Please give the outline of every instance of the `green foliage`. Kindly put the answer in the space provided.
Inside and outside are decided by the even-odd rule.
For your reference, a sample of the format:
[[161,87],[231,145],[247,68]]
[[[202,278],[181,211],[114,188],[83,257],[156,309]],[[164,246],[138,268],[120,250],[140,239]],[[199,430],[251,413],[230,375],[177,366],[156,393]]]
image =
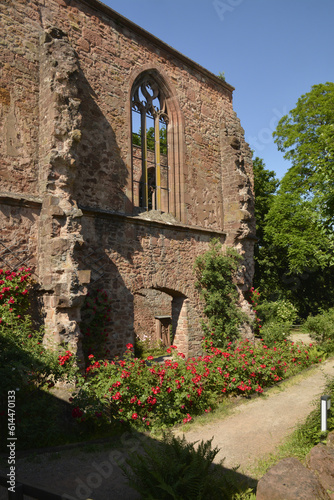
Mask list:
[[254,285],[261,290],[262,298],[272,301],[279,299],[287,299],[296,307],[300,318],[306,318],[309,313],[317,314],[321,308],[329,308],[334,306],[334,238],[332,227],[334,212],[334,192],[332,180],[333,162],[333,140],[334,136],[333,119],[334,83],[315,85],[309,93],[299,99],[295,108],[286,116],[281,119],[274,134],[278,147],[293,164],[280,182],[279,190],[275,191],[277,184],[272,172],[265,169],[262,161],[256,158],[254,162],[255,208],[259,241],[255,247],[255,270]]
[[[318,400],[315,408],[306,419],[305,423],[300,426],[297,430],[297,435],[300,440],[306,445],[307,444],[310,448],[314,446],[323,441],[326,436],[321,430],[320,421],[321,423],[321,410],[320,405]],[[331,407],[327,412],[327,433],[334,430],[334,409],[332,405]],[[331,396],[332,402],[334,398],[334,379],[329,379],[324,390],[324,394]]]
[[228,341],[239,337],[239,325],[249,319],[237,306],[238,298],[238,293],[234,281],[238,267],[242,258],[233,248],[227,248],[223,254],[221,245],[217,239],[213,239],[210,244],[210,249],[205,253],[196,259],[194,268],[195,270],[197,281],[196,285],[199,290],[205,302],[204,314],[207,316],[207,322],[203,324],[203,328],[206,338],[212,339],[217,347],[222,347],[226,345]]
[[[143,498],[150,500],[188,500],[221,499],[246,498],[241,495],[233,496],[243,490],[227,473],[223,473],[221,469],[222,460],[218,465],[213,465],[213,460],[219,451],[218,447],[212,448],[212,439],[195,446],[196,443],[187,443],[185,437],[181,438],[165,432],[162,441],[158,443],[143,443],[144,453],[133,454],[126,462],[130,468],[122,465],[122,470],[129,480],[131,486],[141,494]],[[249,488],[246,493],[251,494]]]
[[266,219],[265,237],[267,242],[269,242],[278,250],[286,261],[287,269],[287,273],[299,275],[310,269],[317,269],[321,270],[332,264],[333,243],[321,226],[321,214],[316,210],[311,201],[302,198],[297,191],[291,192],[285,192],[282,187],[276,196]]
[[280,120],[274,134],[279,150],[285,152],[285,158],[292,162],[292,166],[283,178],[278,192],[266,218],[265,238],[267,247],[272,248],[272,255],[277,256],[277,267],[276,272],[279,283],[279,296],[284,296],[292,301],[299,311],[299,315],[304,318],[310,313],[317,314],[321,307],[328,308],[334,306],[334,270],[333,249],[334,241],[332,227],[334,212],[333,168],[334,152],[333,142],[334,136],[333,120],[334,116],[334,83],[314,85],[310,92],[300,97],[295,108]]
[[289,339],[290,333],[290,326],[283,323],[272,321],[269,322],[265,323],[261,330],[261,335],[263,340],[267,345],[271,347],[275,345],[283,342]]
[[295,108],[291,110],[289,114],[281,118],[274,135],[279,150],[285,153],[284,157],[292,162],[292,166],[282,181],[282,187],[285,192],[298,192],[301,196],[311,199],[322,215],[327,218],[329,223],[333,223],[334,211],[334,190],[332,181],[334,173],[334,82],[328,82],[324,84],[314,85],[309,92],[299,98]]
[[152,339],[148,338],[141,339],[137,337],[135,339],[134,352],[135,356],[142,359],[146,359],[148,356],[152,356],[157,357],[162,356],[166,354],[166,349],[162,342],[160,338],[152,344]]
[[[8,391],[15,391],[16,410],[15,419],[17,423],[16,434],[19,448],[35,446],[37,441],[39,446],[47,445],[59,437],[60,429],[64,429],[62,410],[57,414],[55,407],[59,408],[48,392],[59,380],[73,380],[77,370],[74,364],[74,357],[70,351],[65,352],[62,347],[59,353],[45,349],[42,343],[43,331],[36,328],[29,314],[29,291],[32,286],[30,280],[30,270],[21,268],[18,272],[13,272],[0,270],[0,374],[1,381],[0,400],[0,414],[1,426],[6,424]],[[7,431],[0,433],[2,446],[7,435]]]
[[[167,127],[163,127],[159,129],[160,143],[160,153],[166,155],[167,155]],[[155,149],[155,142],[154,127],[147,128],[147,148],[152,151],[156,150]],[[141,129],[139,129],[138,134],[134,133],[132,135],[133,144],[141,147]]]
[[223,81],[226,81],[225,72],[219,72],[217,76],[219,76],[217,77]]
[[255,200],[256,233],[258,240],[255,249],[255,253],[263,244],[265,222],[265,218],[269,211],[279,184],[279,182],[274,171],[267,170],[262,159],[256,156],[253,160],[254,186]]
[[254,247],[254,256],[255,264],[253,284],[255,288],[260,288],[264,294],[267,286],[272,290],[275,266],[275,257],[272,253],[272,249],[267,244],[265,240],[266,217],[272,204],[279,184],[274,171],[267,170],[262,159],[255,157],[253,160],[254,184],[255,204],[256,230],[256,235],[258,239]]
[[332,308],[327,311],[325,311],[315,316],[309,316],[303,325],[303,330],[311,336],[311,338],[321,345],[321,348],[327,352],[334,352],[334,308]]
[[262,297],[268,300],[287,299],[296,307],[300,318],[306,318],[309,313],[316,314],[323,308],[327,309],[334,306],[334,269],[333,250],[334,240],[332,226],[334,214],[333,162],[334,150],[334,83],[329,82],[313,86],[310,92],[300,97],[294,109],[280,120],[274,135],[279,150],[285,152],[285,158],[292,162],[292,166],[280,182],[280,188],[276,192],[277,182],[272,172],[265,169],[262,160],[255,158],[254,163],[255,208],[259,241],[255,246],[255,270],[254,285],[261,290]]
[[333,306],[334,280],[334,268],[331,264],[333,243],[326,232],[322,229],[320,215],[314,208],[311,201],[303,199],[297,192],[288,193],[281,190],[277,193],[265,220],[264,235],[264,250],[259,253],[261,259],[258,263],[262,273],[260,283],[262,296],[270,301],[284,298],[292,302],[298,310],[298,315],[304,318],[311,312],[315,315],[321,307],[329,307]]
[[260,303],[257,307],[257,311],[263,323],[274,323],[284,324],[288,327],[291,327],[295,322],[297,318],[297,310],[295,306],[289,301],[285,299],[280,299],[276,301],[269,301],[265,300]]
[[257,313],[261,319],[262,325],[260,334],[266,344],[272,346],[276,343],[280,343],[289,338],[291,328],[297,318],[297,309],[292,303],[285,299],[281,299],[276,301],[262,301],[257,307]]
[[128,350],[122,359],[116,359],[112,361],[97,361],[92,355],[84,376],[78,376],[77,390],[73,399],[73,416],[81,422],[97,420],[101,426],[106,423],[121,421],[129,424],[138,429],[164,428],[179,423],[190,423],[194,416],[210,412],[229,394],[245,394],[262,393],[263,389],[321,360],[320,354],[315,346],[306,348],[286,342],[271,349],[265,343],[254,346],[248,341],[231,342],[224,350],[215,347],[211,341],[205,341],[206,355],[186,360],[184,354],[177,352],[176,346],[167,349],[168,355],[173,351],[175,359],[166,359],[163,364],[156,363],[151,355],[146,360],[134,358],[132,354],[133,345],[128,344]]

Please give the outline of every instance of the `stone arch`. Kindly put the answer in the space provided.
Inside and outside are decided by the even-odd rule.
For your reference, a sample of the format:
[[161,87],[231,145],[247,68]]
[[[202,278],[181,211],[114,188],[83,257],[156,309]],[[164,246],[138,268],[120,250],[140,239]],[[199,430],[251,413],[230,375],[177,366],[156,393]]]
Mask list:
[[154,68],[149,65],[144,65],[140,70],[136,69],[131,75],[128,95],[129,111],[129,140],[131,155],[130,164],[131,162],[131,181],[132,203],[134,208],[136,205],[136,198],[134,186],[135,179],[133,170],[134,164],[134,153],[132,145],[132,103],[133,91],[141,80],[148,78],[152,78],[159,88],[163,96],[166,109],[166,116],[168,116],[167,140],[168,148],[167,157],[169,176],[169,206],[168,211],[181,221],[186,222],[184,191],[184,122],[183,118],[175,91],[167,76],[164,72],[162,68]]
[[135,335],[142,340],[147,340],[153,345],[162,344],[166,347],[172,343],[176,345],[180,351],[187,355],[189,350],[189,338],[191,335],[189,317],[189,299],[182,292],[169,288],[156,286],[156,287],[143,288],[134,293],[134,327]]

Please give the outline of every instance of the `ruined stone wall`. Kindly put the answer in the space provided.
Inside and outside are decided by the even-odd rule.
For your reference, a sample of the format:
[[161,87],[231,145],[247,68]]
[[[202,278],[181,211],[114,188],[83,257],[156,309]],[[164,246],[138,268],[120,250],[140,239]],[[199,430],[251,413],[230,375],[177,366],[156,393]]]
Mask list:
[[[27,201],[20,198],[14,198],[6,196],[0,196],[0,225],[1,229],[0,248],[0,268],[11,269],[17,269],[21,267],[27,267],[31,266],[35,272],[37,263],[38,227],[40,208],[40,203],[32,200]],[[36,280],[36,274],[34,273],[34,277]]]
[[[46,3],[36,1],[36,6],[25,7],[25,11],[38,9],[41,22],[40,30],[54,25],[68,34],[71,45],[78,55],[80,71],[79,91],[81,96],[82,132],[81,145],[79,153],[81,175],[76,178],[75,194],[82,204],[129,213],[131,208],[132,189],[130,183],[131,160],[130,111],[130,98],[131,84],[139,73],[145,69],[156,68],[171,88],[179,106],[183,125],[183,143],[184,179],[179,180],[184,188],[185,215],[183,222],[206,227],[221,229],[224,224],[223,217],[227,220],[236,207],[227,201],[223,209],[227,188],[226,179],[221,169],[221,133],[229,137],[227,153],[233,154],[232,138],[236,137],[241,144],[241,153],[249,158],[249,151],[244,148],[243,132],[233,111],[231,87],[214,82],[212,78],[206,78],[190,65],[186,66],[183,61],[179,61],[167,49],[163,50],[145,37],[131,31],[116,20],[93,8],[95,2],[52,0]],[[235,185],[231,188],[235,195]]]
[[161,345],[161,333],[159,336],[158,325],[162,326],[164,322],[157,319],[157,316],[162,317],[160,316],[171,317],[169,322],[166,317],[166,324],[171,324],[172,312],[172,296],[158,290],[152,289],[142,289],[134,295],[134,332],[137,338],[144,341],[153,346]]
[[[165,298],[158,309],[156,303],[152,301],[151,308],[135,309],[136,295],[150,290],[159,290],[170,297],[171,305],[170,314],[174,314],[173,323],[176,344],[186,352],[196,353],[200,350],[201,329],[200,325],[201,313],[201,304],[198,292],[195,288],[195,279],[193,268],[196,257],[207,249],[212,233],[208,231],[194,233],[183,226],[171,228],[164,222],[119,216],[117,220],[112,216],[93,211],[89,212],[84,210],[82,225],[82,232],[85,243],[82,248],[82,267],[95,267],[100,270],[92,274],[92,282],[96,281],[96,286],[101,287],[101,282],[108,291],[112,303],[111,322],[108,331],[109,336],[108,347],[113,354],[118,353],[127,342],[133,342],[136,324],[146,324],[148,333],[155,334],[155,315],[166,313],[167,304]],[[188,317],[192,323],[190,336],[184,317]]]
[[1,68],[0,91],[0,164],[1,192],[38,194],[38,143],[39,121],[38,105],[39,93],[39,45],[38,41],[40,29],[38,13],[32,5],[28,9],[23,3],[3,1],[0,6],[1,20],[1,47],[0,54]]
[[37,263],[37,241],[38,219],[41,203],[38,193],[38,143],[39,121],[38,103],[39,97],[39,46],[38,42],[39,32],[38,13],[31,8],[30,22],[26,22],[26,9],[24,5],[14,7],[7,1],[0,4],[1,28],[0,73],[0,225],[1,229],[0,250],[0,267],[17,268],[24,266],[31,266],[35,272]]
[[[108,333],[109,348],[113,354],[120,353],[127,342],[133,342],[136,325],[148,323],[153,336],[154,308],[137,303],[133,299],[144,290],[155,290],[168,294],[176,343],[185,353],[196,353],[200,348],[202,305],[195,287],[193,267],[196,256],[207,250],[210,238],[217,236],[224,245],[236,246],[245,258],[238,280],[241,306],[249,312],[243,293],[250,287],[253,273],[253,248],[255,225],[253,214],[253,189],[251,153],[244,140],[243,131],[232,107],[232,88],[227,84],[95,0],[4,0],[1,5],[4,40],[1,53],[0,114],[0,176],[0,221],[4,229],[2,239],[9,246],[21,241],[29,264],[33,265],[43,294],[47,333],[44,340],[51,344],[67,341],[75,351],[80,344],[80,310],[87,288],[104,287],[112,298],[112,319]],[[177,165],[170,187],[170,213],[149,212],[137,216],[134,205],[131,135],[131,88],[142,71],[154,72],[168,95],[167,105],[171,122],[169,134],[168,155]]]

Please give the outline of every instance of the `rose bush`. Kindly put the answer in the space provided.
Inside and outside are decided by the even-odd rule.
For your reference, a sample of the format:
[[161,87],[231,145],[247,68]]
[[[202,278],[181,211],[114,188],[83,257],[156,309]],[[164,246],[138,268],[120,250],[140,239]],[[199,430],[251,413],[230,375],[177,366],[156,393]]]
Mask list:
[[74,357],[71,352],[61,348],[59,354],[48,350],[42,344],[44,331],[35,326],[29,313],[29,295],[32,285],[30,268],[20,268],[17,272],[0,270],[0,376],[3,382],[2,387],[3,391],[11,390],[14,386],[19,390],[26,390],[30,388],[53,386],[55,381],[65,376],[74,378],[76,371],[74,364]]
[[297,345],[287,342],[270,348],[262,342],[256,347],[248,341],[230,342],[226,349],[218,349],[210,340],[205,340],[205,355],[187,359],[173,346],[167,350],[173,353],[173,359],[167,359],[161,364],[133,357],[133,346],[128,343],[128,349],[123,358],[111,361],[96,360],[92,355],[84,376],[80,377],[78,384],[78,391],[73,398],[73,406],[81,410],[79,418],[81,422],[93,418],[130,422],[137,428],[167,427],[178,423],[191,421],[192,417],[209,411],[228,395],[248,395],[256,393],[262,393],[264,389],[313,364],[321,361],[321,355],[314,346]]
[[[57,417],[57,405],[55,399],[49,396],[48,390],[52,388],[58,380],[74,380],[77,371],[74,354],[61,347],[59,353],[46,349],[43,345],[43,330],[37,327],[30,315],[29,293],[32,287],[30,268],[22,268],[17,271],[7,271],[0,269],[0,377],[1,381],[0,398],[0,424],[7,428],[6,420],[7,416],[8,391],[16,390],[16,425],[18,443],[19,447],[33,447],[38,442],[39,446],[47,445],[58,439],[60,428],[53,425]],[[0,435],[0,443],[5,446],[7,433],[3,431]],[[62,420],[62,428],[64,431],[64,424]]]

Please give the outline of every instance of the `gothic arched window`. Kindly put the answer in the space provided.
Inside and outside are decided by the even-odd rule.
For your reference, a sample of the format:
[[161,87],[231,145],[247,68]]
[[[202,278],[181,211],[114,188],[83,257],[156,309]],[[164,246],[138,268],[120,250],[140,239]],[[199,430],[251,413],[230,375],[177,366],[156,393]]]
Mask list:
[[144,73],[134,84],[131,97],[132,117],[132,166],[133,200],[134,206],[147,210],[158,210],[165,212],[170,212],[170,184],[168,162],[168,148],[167,143],[169,118],[166,107],[166,99],[157,82],[150,74]]

